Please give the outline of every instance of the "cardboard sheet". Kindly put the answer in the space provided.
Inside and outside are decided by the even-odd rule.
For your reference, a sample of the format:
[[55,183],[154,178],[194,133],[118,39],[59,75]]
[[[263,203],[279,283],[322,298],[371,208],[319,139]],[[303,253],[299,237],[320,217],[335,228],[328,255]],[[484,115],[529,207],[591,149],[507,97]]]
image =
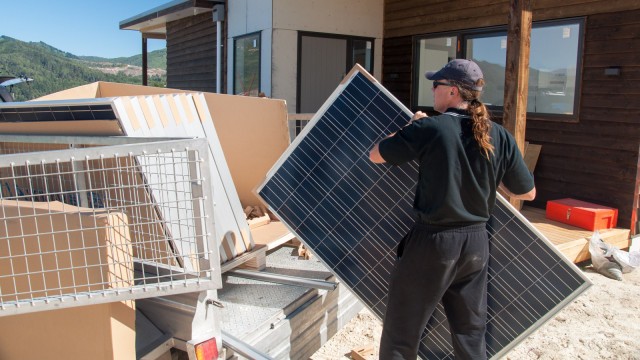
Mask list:
[[0,216],[3,220],[0,244],[0,302],[11,302],[47,296],[71,295],[88,291],[98,291],[113,288],[129,287],[133,285],[133,264],[131,243],[127,217],[122,213],[80,208],[56,201],[50,202],[30,202],[10,200],[0,200]]
[[0,359],[36,359],[59,360],[132,360],[136,359],[135,338],[135,307],[133,301],[128,301],[62,309],[11,316],[0,317]]

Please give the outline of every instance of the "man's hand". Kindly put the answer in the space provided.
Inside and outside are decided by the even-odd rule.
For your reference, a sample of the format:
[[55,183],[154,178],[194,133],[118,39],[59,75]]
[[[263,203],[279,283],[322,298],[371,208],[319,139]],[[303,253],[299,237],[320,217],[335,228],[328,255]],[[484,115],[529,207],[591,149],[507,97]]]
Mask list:
[[411,120],[411,122],[414,121],[427,117],[427,116],[428,115],[421,111],[419,111],[415,113]]
[[[379,142],[375,144],[374,145],[373,147],[370,151],[369,157],[372,162],[377,163],[384,163],[386,162],[382,156],[380,155],[379,148]],[[417,111],[413,116],[407,125],[411,124],[411,122],[421,119],[428,116],[423,112],[421,111]],[[395,135],[395,132],[388,135],[387,138],[392,136]]]
[[371,162],[376,163],[383,163],[387,162],[382,157],[380,154],[379,149],[379,143],[376,143],[370,151],[369,158]]

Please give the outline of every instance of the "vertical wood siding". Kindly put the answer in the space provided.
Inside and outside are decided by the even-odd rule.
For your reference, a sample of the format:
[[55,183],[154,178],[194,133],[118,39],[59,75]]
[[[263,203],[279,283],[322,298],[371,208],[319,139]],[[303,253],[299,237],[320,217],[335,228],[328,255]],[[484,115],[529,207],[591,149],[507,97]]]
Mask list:
[[186,90],[215,92],[216,88],[216,25],[213,21],[211,11],[199,15],[167,23],[167,87]]
[[[531,205],[544,209],[547,200],[565,197],[572,197],[619,208],[619,227],[634,229],[636,225],[630,222],[636,217],[639,175],[640,117],[640,4],[637,0],[605,1],[573,0],[563,1],[539,0],[534,3],[533,21],[582,16],[586,17],[582,80],[578,123],[557,122],[541,118],[527,119],[526,140],[543,146],[535,172],[538,197]],[[439,32],[507,24],[508,2],[495,0],[444,1],[409,0],[387,0],[385,4],[385,36],[383,50],[383,84],[406,105],[410,106],[412,75],[412,36]],[[604,75],[605,67],[620,66],[622,75],[614,77]]]

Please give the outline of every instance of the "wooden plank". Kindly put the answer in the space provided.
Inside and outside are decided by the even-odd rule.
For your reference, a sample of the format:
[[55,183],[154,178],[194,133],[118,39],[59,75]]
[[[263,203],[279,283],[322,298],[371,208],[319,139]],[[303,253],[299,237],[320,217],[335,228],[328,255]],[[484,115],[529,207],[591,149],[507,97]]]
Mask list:
[[[588,158],[589,154],[593,155],[595,149],[584,147],[565,147],[561,144],[543,143],[545,148],[543,160],[545,164],[553,158],[559,158],[565,161],[575,161],[580,163],[581,159]],[[635,155],[631,152],[625,152],[609,149],[598,149],[597,152],[599,156],[598,162],[604,166],[625,165],[634,162]]]
[[197,15],[167,23],[167,83],[168,87],[211,92],[215,91],[216,78],[215,67],[216,28],[215,23],[211,21],[211,12]]
[[[603,81],[612,81],[621,80],[621,77],[613,77],[605,75],[604,70],[608,67],[604,66],[605,67],[592,67],[583,69],[582,76],[583,81],[587,83],[594,81],[600,82]],[[640,67],[620,67],[623,78],[626,82],[640,80]]]
[[640,44],[640,39],[637,37],[632,39],[612,39],[594,40],[587,42],[584,52],[585,55],[592,54],[627,54],[636,52]]
[[411,66],[407,66],[406,59],[407,54],[413,53],[413,42],[412,37],[408,37],[385,39],[385,45],[383,51],[383,58],[385,63],[383,67],[383,74],[382,78],[384,86],[390,91],[404,104],[409,108],[411,104],[412,78]]
[[[588,244],[593,232],[566,224],[547,219],[545,210],[531,207],[524,207],[521,212],[525,217],[557,247],[567,258],[576,263],[585,261],[590,259]],[[601,238],[606,242],[622,249],[628,248],[630,244],[629,235],[630,231],[628,229],[616,228],[614,229],[607,229],[599,231]]]
[[587,68],[590,67],[600,67],[602,68],[610,66],[614,63],[616,66],[627,67],[631,67],[638,66],[638,63],[640,63],[640,56],[637,52],[635,53],[629,53],[619,54],[614,56],[611,54],[591,54],[583,58],[583,66]]
[[610,135],[595,139],[574,133],[564,132],[557,132],[551,133],[547,131],[539,129],[528,129],[528,135],[530,139],[543,139],[547,142],[554,143],[591,147],[595,149],[601,148],[608,149],[613,149],[623,151],[634,151],[637,147],[637,143],[621,142],[618,137]]
[[437,22],[425,18],[423,23],[417,22],[412,26],[403,26],[399,22],[395,28],[391,27],[387,28],[385,23],[385,38],[389,38],[419,34],[425,34],[463,29],[479,28],[506,24],[506,15],[508,12],[508,5],[492,5],[490,11],[483,11],[484,16],[474,17],[474,12],[468,12],[462,17],[448,16],[442,22],[439,18]]
[[[408,1],[404,3],[385,3],[385,38],[396,37],[472,28],[500,25],[504,25],[507,18],[509,4],[505,1],[495,1],[487,0],[467,2],[460,1],[434,2],[424,1]],[[604,0],[568,0],[564,2],[559,2],[552,0],[540,0],[535,2],[532,15],[535,21],[604,14],[615,12],[634,12],[638,10],[638,2],[634,0],[626,0],[613,2]],[[631,14],[620,18],[622,23],[638,23]],[[601,26],[608,23],[601,20],[597,23]],[[609,26],[619,22],[608,22]],[[635,19],[640,17],[635,14]]]
[[242,268],[247,268],[255,270],[263,270],[266,266],[266,256],[267,246],[263,245],[256,245],[252,250],[244,253],[226,262],[221,265],[221,273],[231,270],[237,267]]
[[370,344],[363,346],[352,349],[350,355],[351,353],[351,358],[355,360],[372,360],[376,359],[375,355],[375,351],[374,344]]
[[414,22],[407,23],[407,25],[413,24],[419,20],[427,20],[432,22],[437,21],[443,22],[439,15],[465,17],[465,11],[478,12],[478,9],[485,9],[491,5],[503,5],[507,2],[504,0],[474,0],[476,1],[458,2],[454,1],[436,2],[424,1],[418,6],[407,7],[401,10],[400,9],[392,11],[391,9],[385,7],[385,20],[393,27],[395,24],[411,18]]
[[[629,182],[625,184],[613,179],[608,179],[603,176],[590,176],[578,171],[563,171],[565,169],[539,165],[536,174],[536,185],[543,185],[547,188],[546,195],[555,194],[559,197],[576,196],[580,197],[588,201],[619,208],[621,211],[632,204],[623,199],[629,200],[629,193],[632,189],[633,184]],[[562,175],[558,176],[560,170]],[[618,219],[622,219],[622,214]]]
[[294,235],[289,230],[281,221],[271,221],[270,223],[250,230],[252,235],[253,240],[256,245],[263,245],[267,247],[267,251],[273,249],[295,239]]
[[[600,41],[624,39],[629,39],[631,40],[640,38],[640,22],[624,25],[624,26],[617,23],[610,26],[597,27],[597,31],[589,32],[585,34],[585,42],[596,41]],[[590,28],[594,28],[590,22]],[[640,14],[636,15],[640,17]]]
[[[523,157],[528,170],[533,173],[537,163],[542,146],[537,144],[531,144],[527,141],[525,144],[525,149]],[[524,201],[520,200],[514,200],[510,202],[516,209],[521,210],[524,203]],[[507,194],[501,193],[504,197]]]
[[[637,2],[636,0],[614,1],[601,0],[595,1],[585,1],[587,0],[568,6],[560,6],[536,9],[536,18],[546,19],[555,18],[555,19],[569,17],[584,16],[603,13],[608,13],[612,12],[633,10],[638,8]],[[555,3],[562,4],[560,1]]]
[[250,219],[247,220],[250,229],[252,229],[260,227],[269,224],[271,220],[270,221],[269,215],[265,214],[263,216],[257,217]]
[[[615,12],[608,12],[600,14],[594,14],[589,17],[588,23],[590,28],[595,28],[615,26],[621,26],[629,24],[636,24],[640,22],[640,9],[638,5],[637,1],[635,1],[636,6],[635,9],[630,8],[625,11]],[[626,2],[630,2],[629,0]]]
[[640,129],[637,125],[637,119],[635,124],[626,122],[617,123],[617,119],[603,118],[596,118],[591,121],[581,118],[581,121],[573,126],[568,126],[565,124],[557,122],[528,121],[527,126],[528,131],[535,130],[545,130],[550,132],[557,131],[561,131],[568,134],[581,134],[588,137],[612,136],[619,138],[620,141],[625,141],[626,136],[630,141],[638,140],[640,133]]
[[541,151],[542,145],[527,143],[525,148],[524,159],[526,165],[529,171],[533,173],[535,169]]
[[428,4],[442,4],[448,1],[441,1],[433,0],[435,1],[423,0],[385,0],[385,13],[392,13],[403,10],[408,9],[420,7],[424,6]]
[[628,182],[635,180],[636,172],[631,161],[624,162],[627,164],[617,164],[620,165],[630,165],[625,167],[616,168],[608,164],[602,164],[598,162],[594,162],[586,167],[580,160],[580,158],[547,156],[544,163],[545,166],[560,169],[565,169],[579,173],[584,177],[590,178],[602,178],[606,173],[606,181],[611,182],[612,179]]

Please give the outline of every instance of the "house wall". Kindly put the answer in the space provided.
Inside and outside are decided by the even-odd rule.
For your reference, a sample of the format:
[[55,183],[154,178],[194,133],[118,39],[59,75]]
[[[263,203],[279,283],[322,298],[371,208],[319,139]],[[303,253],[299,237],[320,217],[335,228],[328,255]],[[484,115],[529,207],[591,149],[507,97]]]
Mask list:
[[[380,79],[382,64],[382,26],[383,0],[362,0],[352,1],[332,0],[321,2],[316,2],[289,0],[235,0],[228,2],[228,23],[227,48],[232,50],[234,37],[261,31],[262,44],[261,65],[261,90],[267,96],[286,100],[289,113],[295,113],[296,105],[297,81],[298,31],[303,31],[375,38],[374,63],[375,75]],[[227,74],[228,79],[227,92],[233,92],[233,51],[228,51],[227,60],[229,64]]]
[[240,36],[258,32],[261,32],[261,63],[260,70],[261,74],[260,83],[260,91],[265,93],[266,96],[272,97],[271,86],[272,49],[271,45],[272,41],[272,0],[234,0],[232,1],[227,1],[227,33],[226,46],[229,50],[227,52],[227,77],[229,80],[227,83],[227,93],[233,94],[234,68],[234,38]]
[[[586,17],[582,80],[580,97],[579,118],[576,123],[559,122],[537,117],[527,119],[526,140],[543,146],[535,172],[538,195],[532,205],[544,209],[547,200],[565,197],[571,197],[619,208],[619,227],[635,229],[632,220],[637,209],[634,205],[638,174],[638,150],[640,135],[640,102],[636,99],[640,90],[640,59],[637,55],[640,44],[640,2],[635,0],[605,1],[574,0],[567,2],[541,0],[533,2],[533,21],[577,17]],[[385,0],[383,84],[405,104],[410,107],[412,80],[412,36],[447,31],[502,25],[508,23],[509,0],[476,0],[437,2],[430,0]],[[604,76],[604,69],[610,66],[621,66],[621,75],[617,77]]]
[[213,21],[211,11],[202,14],[170,22],[166,24],[167,32],[166,36],[167,52],[167,87],[178,89],[211,92],[216,92],[216,25]]
[[374,75],[380,80],[382,71],[383,0],[353,0],[349,1],[337,0],[315,1],[281,0],[273,0],[273,69],[272,96],[278,98],[285,99],[290,113],[295,113],[296,107],[298,38],[298,31],[366,37],[374,38]]

